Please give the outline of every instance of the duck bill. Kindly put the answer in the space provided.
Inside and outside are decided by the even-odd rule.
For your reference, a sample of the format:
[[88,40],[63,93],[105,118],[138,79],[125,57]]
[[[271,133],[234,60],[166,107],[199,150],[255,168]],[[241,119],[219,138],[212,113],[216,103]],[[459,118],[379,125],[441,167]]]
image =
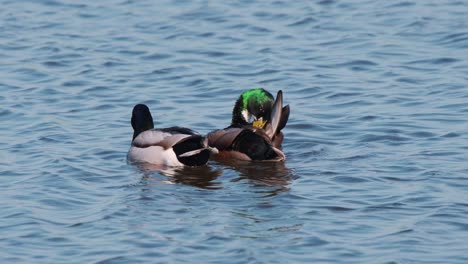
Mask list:
[[266,119],[264,122],[263,118],[262,118],[255,120],[252,125],[257,128],[263,129],[266,123],[267,123]]

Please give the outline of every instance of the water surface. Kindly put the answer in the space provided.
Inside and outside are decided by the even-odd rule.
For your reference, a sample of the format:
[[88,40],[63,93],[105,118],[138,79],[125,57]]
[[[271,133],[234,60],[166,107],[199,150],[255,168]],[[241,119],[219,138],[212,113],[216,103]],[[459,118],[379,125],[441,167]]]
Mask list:
[[[0,259],[2,263],[176,263],[184,262],[227,263],[468,263],[468,162],[468,18],[468,4],[463,1],[315,1],[309,4],[286,1],[103,1],[8,1],[0,1],[0,119],[3,127],[0,131]],[[205,133],[228,125],[233,104],[242,90],[261,86],[272,92],[283,89],[285,102],[291,106],[291,116],[285,132],[284,150],[288,161],[280,164],[210,162],[207,167],[176,169],[128,165],[125,157],[133,134],[130,124],[131,108],[137,103],[148,103],[158,127],[183,125]]]

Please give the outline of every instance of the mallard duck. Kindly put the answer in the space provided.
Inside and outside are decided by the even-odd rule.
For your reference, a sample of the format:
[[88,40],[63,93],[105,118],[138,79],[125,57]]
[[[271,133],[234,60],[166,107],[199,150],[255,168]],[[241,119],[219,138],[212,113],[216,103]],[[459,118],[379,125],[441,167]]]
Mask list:
[[158,129],[154,129],[153,119],[149,109],[145,104],[137,104],[132,111],[131,123],[134,130],[132,142],[127,157],[130,162],[143,162],[171,166],[200,166],[206,164],[210,156],[210,152],[217,152],[208,146],[207,139],[196,132],[190,129],[182,127],[173,127]]
[[[280,130],[286,124],[289,113],[289,107],[282,108],[282,92],[279,90],[276,100],[273,101],[272,95],[263,89],[253,89],[243,93],[236,102],[233,111],[233,116],[231,125],[225,129],[221,129],[210,132],[207,136],[209,146],[215,148],[219,151],[217,157],[222,158],[255,161],[285,161],[285,154],[272,141],[279,137]],[[249,123],[251,116],[256,121]],[[286,117],[282,116],[284,111]],[[280,146],[282,142],[278,142]]]
[[289,105],[282,107],[282,90],[278,90],[276,100],[279,100],[279,106],[281,106],[281,114],[278,120],[274,120],[278,122],[276,130],[271,129],[272,125],[273,107],[275,100],[271,93],[262,88],[254,88],[256,89],[251,89],[244,92],[240,95],[235,104],[233,109],[231,127],[239,127],[251,125],[255,127],[264,129],[275,147],[280,148],[284,137],[281,131],[285,126],[288,120],[290,111]]

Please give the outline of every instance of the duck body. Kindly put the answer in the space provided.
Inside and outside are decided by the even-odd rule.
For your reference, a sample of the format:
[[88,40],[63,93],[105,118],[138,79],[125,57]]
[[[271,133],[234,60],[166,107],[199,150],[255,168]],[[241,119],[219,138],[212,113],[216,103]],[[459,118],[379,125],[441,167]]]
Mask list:
[[146,105],[139,104],[134,107],[132,114],[132,125],[134,132],[132,143],[127,155],[128,161],[138,163],[143,162],[168,166],[200,166],[206,164],[213,149],[208,146],[208,140],[198,133],[190,129],[181,127],[173,127],[158,129],[154,128],[152,117]]
[[260,129],[250,126],[239,127],[231,126],[224,129],[221,129],[210,132],[207,136],[209,146],[217,149],[218,153],[214,156],[221,159],[232,159],[248,161],[285,161],[285,154],[280,150],[272,145],[272,143],[268,136]]
[[174,127],[148,130],[141,133],[133,140],[128,155],[128,159],[133,162],[144,162],[169,166],[198,166],[206,164],[209,158],[211,151],[207,147],[207,143],[205,138],[195,132],[185,128]]

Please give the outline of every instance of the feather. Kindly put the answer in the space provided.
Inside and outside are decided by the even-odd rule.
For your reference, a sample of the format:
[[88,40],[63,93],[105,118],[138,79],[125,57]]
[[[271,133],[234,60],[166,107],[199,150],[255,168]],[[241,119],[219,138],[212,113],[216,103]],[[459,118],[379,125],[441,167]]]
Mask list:
[[278,125],[277,134],[285,127],[288,120],[289,119],[290,109],[289,105],[287,105],[283,107],[282,110],[281,118]]
[[229,128],[225,129],[222,129],[211,132],[207,135],[208,141],[208,145],[217,149],[220,151],[228,149],[232,144],[237,136],[241,133],[243,129],[241,128]]
[[186,152],[178,156],[181,157],[187,157],[192,156],[198,154],[203,151],[207,149],[208,148],[202,148],[198,149]]
[[282,105],[283,103],[282,92],[283,91],[279,90],[271,111],[270,121],[265,128],[265,132],[271,140],[278,131],[279,131],[278,128],[281,120],[282,112]]
[[173,147],[175,145],[182,142],[186,139],[190,137],[191,137],[191,135],[181,134],[174,134],[176,135],[172,135],[163,139],[158,145],[163,147],[164,149],[168,149]]
[[161,131],[166,132],[173,134],[177,133],[178,134],[196,135],[200,135],[199,133],[191,129],[183,127],[175,126],[172,127],[164,128],[157,129]]
[[185,138],[191,136],[184,134],[172,134],[169,132],[165,132],[162,130],[156,129],[152,129],[140,133],[132,142],[133,146],[139,147],[140,148],[144,148],[152,146],[160,146],[166,149],[171,147],[181,140]]

